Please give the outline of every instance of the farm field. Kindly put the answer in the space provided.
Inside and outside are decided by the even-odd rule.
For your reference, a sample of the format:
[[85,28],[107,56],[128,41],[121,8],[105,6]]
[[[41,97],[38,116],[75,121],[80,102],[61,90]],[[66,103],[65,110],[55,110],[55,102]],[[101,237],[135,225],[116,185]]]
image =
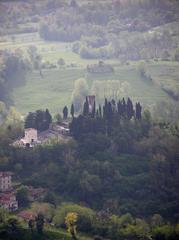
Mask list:
[[[132,65],[116,67],[114,73],[110,74],[88,74],[84,68],[77,68],[55,69],[43,70],[43,77],[41,77],[39,71],[35,71],[29,74],[26,84],[20,87],[14,89],[12,96],[16,108],[23,114],[38,109],[43,109],[47,108],[54,114],[62,110],[65,105],[70,106],[72,99],[72,93],[74,85],[74,81],[82,77],[86,78],[89,86],[90,92],[99,96],[100,100],[111,93],[109,88],[106,96],[103,88],[104,85],[111,80],[121,84],[124,83],[128,83],[128,95],[135,101],[139,101],[145,106],[151,106],[157,102],[164,100],[170,100],[170,98],[157,84],[150,82],[141,79],[136,69],[136,64]],[[157,73],[157,65],[160,69],[162,64],[155,65],[155,66],[151,64],[148,68],[154,74],[155,72],[155,77],[160,75],[161,73],[158,69]],[[94,83],[97,82],[100,87],[100,92],[93,92],[91,89]],[[177,73],[178,65],[173,65],[173,67]],[[121,98],[124,96],[119,94],[118,97]]]

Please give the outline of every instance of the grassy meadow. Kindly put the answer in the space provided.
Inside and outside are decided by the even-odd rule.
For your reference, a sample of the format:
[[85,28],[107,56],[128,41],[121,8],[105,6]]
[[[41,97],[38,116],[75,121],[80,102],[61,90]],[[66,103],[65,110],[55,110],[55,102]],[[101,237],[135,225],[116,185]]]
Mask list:
[[[16,107],[21,113],[25,114],[29,111],[32,111],[40,108],[44,109],[48,107],[53,114],[59,112],[66,105],[70,106],[71,102],[72,93],[74,85],[74,81],[79,78],[83,77],[87,78],[89,89],[97,81],[100,85],[100,99],[104,97],[105,93],[103,87],[105,83],[111,80],[122,83],[126,81],[129,85],[129,89],[128,93],[131,98],[135,101],[141,101],[145,105],[150,105],[154,104],[159,101],[169,99],[168,95],[157,85],[151,82],[146,81],[141,79],[136,69],[135,64],[130,66],[126,66],[116,67],[114,74],[88,74],[85,69],[75,69],[70,68],[64,69],[58,69],[44,70],[42,71],[43,77],[41,77],[39,71],[35,71],[29,74],[26,84],[20,87],[14,89],[12,96]],[[121,94],[119,97],[123,97]]]
[[[140,101],[145,106],[149,107],[162,100],[171,100],[169,96],[161,89],[160,82],[165,81],[169,82],[172,84],[179,84],[179,71],[178,73],[179,63],[173,62],[150,61],[146,63],[147,71],[151,76],[154,81],[152,82],[141,79],[138,73],[137,68],[139,62],[128,62],[128,64],[121,64],[117,59],[104,61],[111,64],[115,67],[115,72],[111,74],[87,74],[86,67],[88,64],[97,63],[99,60],[85,60],[80,58],[80,56],[72,52],[72,44],[70,43],[49,42],[41,40],[36,32],[28,34],[21,34],[10,36],[5,36],[0,43],[0,50],[2,49],[20,51],[27,57],[28,46],[35,45],[44,62],[48,61],[56,64],[59,58],[63,58],[66,64],[66,68],[42,69],[43,78],[38,71],[33,71],[28,74],[26,83],[24,85],[14,89],[12,93],[12,97],[14,104],[18,111],[25,115],[27,112],[47,108],[54,114],[62,110],[62,108],[66,105],[70,106],[72,99],[72,93],[74,85],[74,81],[82,77],[87,79],[89,87],[89,91],[93,94],[97,95],[97,99],[102,99],[106,96],[107,97],[112,96],[112,90],[110,86],[109,80],[115,81],[121,84],[125,82],[128,84],[128,90],[127,94],[135,101]],[[98,85],[99,91],[93,92],[92,87],[96,82]],[[103,89],[107,83],[108,93]],[[119,92],[118,97],[122,98],[123,94]],[[75,64],[75,68],[71,68],[71,64]]]

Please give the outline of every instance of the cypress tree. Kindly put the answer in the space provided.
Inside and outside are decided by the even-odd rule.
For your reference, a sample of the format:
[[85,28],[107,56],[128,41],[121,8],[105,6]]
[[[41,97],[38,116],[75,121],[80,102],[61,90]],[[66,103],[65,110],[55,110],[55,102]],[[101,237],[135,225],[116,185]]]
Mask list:
[[74,117],[74,104],[72,103],[70,112],[72,117],[73,119]]
[[36,130],[36,114],[33,112],[29,112],[25,120],[25,122],[24,127],[27,128],[35,128]]
[[99,105],[99,117],[102,118],[102,112],[101,105]]
[[68,116],[68,109],[66,105],[63,109],[63,119],[66,120]]
[[136,112],[135,116],[137,120],[141,120],[142,116],[141,111],[142,113],[142,107],[139,102],[137,103],[136,104]]
[[128,98],[127,103],[127,110],[126,108],[127,112],[127,118],[130,120],[134,115],[133,103],[132,102],[130,99],[131,98]]
[[122,116],[125,117],[126,115],[126,102],[124,98],[123,97],[121,104],[122,102],[121,113],[122,111]]
[[99,110],[97,109],[96,113],[96,117],[99,118]]
[[103,116],[106,120],[108,116],[108,102],[106,98],[105,97],[105,102],[103,108]]
[[92,118],[95,118],[96,110],[96,104],[95,101],[93,106],[92,113]]
[[46,124],[45,128],[48,129],[50,125],[50,124],[52,121],[52,117],[48,109],[46,109],[45,114],[45,118]]
[[87,97],[86,96],[86,101],[84,102],[83,109],[83,116],[87,116],[89,113],[89,105]]
[[123,114],[123,106],[120,100],[119,100],[117,105],[117,109],[119,116],[122,116]]

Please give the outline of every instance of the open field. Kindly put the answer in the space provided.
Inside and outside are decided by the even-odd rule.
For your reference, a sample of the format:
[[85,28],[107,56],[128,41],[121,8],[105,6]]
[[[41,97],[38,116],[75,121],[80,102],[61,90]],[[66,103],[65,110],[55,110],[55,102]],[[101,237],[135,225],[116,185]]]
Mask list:
[[[140,101],[144,105],[152,105],[159,101],[166,100],[170,100],[169,96],[157,85],[153,83],[146,80],[142,80],[139,75],[136,69],[136,64],[133,65],[116,67],[114,74],[88,74],[84,68],[74,68],[43,70],[43,77],[40,76],[39,71],[35,71],[28,76],[27,83],[23,86],[14,89],[12,96],[16,107],[21,113],[25,114],[29,111],[32,111],[40,108],[42,109],[49,108],[53,114],[59,112],[66,105],[70,106],[71,102],[71,97],[75,80],[79,78],[84,77],[87,79],[90,90],[94,82],[98,82],[100,85],[100,98],[103,98],[105,94],[103,86],[110,80],[114,80],[116,83],[121,82],[119,83],[127,82],[129,86],[128,95],[135,101]],[[155,65],[153,66],[151,63],[149,70],[153,73],[160,75],[160,71],[156,72],[157,68],[161,68],[161,64]],[[178,64],[172,66],[177,73]],[[124,96],[120,95],[117,97],[121,98]]]
[[83,76],[84,76],[84,70],[74,69],[64,70],[59,70],[55,69],[51,70],[44,70],[42,79],[40,75],[38,70],[29,75],[26,85],[14,89],[13,96],[16,108],[21,112],[25,114],[29,111],[32,111],[38,109],[42,109],[49,108],[52,113],[56,113],[62,110],[62,107],[71,103],[71,93],[73,89],[73,84],[75,80]]

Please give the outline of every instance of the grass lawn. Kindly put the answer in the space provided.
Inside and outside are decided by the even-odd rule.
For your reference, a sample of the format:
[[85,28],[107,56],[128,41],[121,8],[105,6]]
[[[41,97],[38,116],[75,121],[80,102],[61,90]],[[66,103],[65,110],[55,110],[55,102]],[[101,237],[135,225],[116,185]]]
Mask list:
[[[107,60],[106,63],[111,63],[115,68],[115,73],[111,74],[87,74],[85,69],[88,64],[95,63],[99,60],[89,60],[81,59],[80,56],[71,51],[72,43],[65,43],[44,41],[40,38],[38,33],[33,33],[29,34],[20,34],[14,35],[14,39],[10,36],[5,36],[6,42],[0,42],[0,49],[12,49],[10,50],[21,49],[27,57],[27,50],[30,45],[34,44],[42,57],[42,61],[48,61],[55,64],[59,58],[63,58],[67,65],[74,63],[76,64],[78,68],[74,68],[43,70],[43,79],[37,70],[29,74],[27,81],[25,85],[14,89],[12,96],[15,106],[22,114],[26,114],[31,111],[48,108],[53,114],[61,111],[65,105],[71,106],[71,96],[75,80],[81,77],[85,77],[88,81],[90,88],[97,81],[101,90],[94,95],[100,94],[99,100],[105,96],[104,90],[104,85],[110,81],[108,80],[114,80],[120,82],[120,84],[127,82],[129,86],[128,95],[135,101],[140,101],[145,106],[152,106],[157,102],[163,100],[171,100],[169,96],[161,89],[161,83],[164,82],[168,84],[170,82],[172,85],[179,86],[179,63],[175,62],[155,62],[151,61],[145,65],[147,65],[147,70],[154,80],[154,83],[148,81],[142,80],[137,72],[137,68],[138,62],[130,62],[130,65],[120,65],[119,60]],[[122,93],[117,97],[122,98]]]
[[27,82],[24,86],[14,89],[13,96],[16,108],[22,113],[25,114],[30,111],[33,111],[38,109],[42,109],[49,108],[52,113],[56,113],[62,110],[62,109],[66,104],[69,105],[71,104],[71,96],[73,88],[74,82],[77,79],[85,75],[84,70],[77,69],[73,69],[63,70],[54,69],[52,70],[43,70],[43,78],[41,78],[39,72],[37,71],[29,75]]
[[[66,105],[71,106],[71,97],[75,80],[82,77],[86,78],[90,88],[95,81],[100,82],[101,86],[102,98],[103,96],[103,86],[107,80],[113,80],[121,82],[119,83],[128,82],[129,84],[129,96],[135,101],[140,101],[144,105],[150,105],[154,104],[159,101],[164,100],[168,100],[170,99],[166,93],[157,85],[153,83],[146,80],[142,80],[138,74],[136,70],[136,64],[133,65],[116,67],[114,73],[110,74],[88,74],[84,68],[78,69],[66,68],[68,69],[61,69],[43,70],[43,77],[42,79],[38,71],[34,72],[28,75],[27,83],[23,86],[14,89],[12,96],[14,100],[15,106],[22,114],[39,109],[43,109],[48,108],[53,114],[59,112]],[[159,65],[151,65],[150,67],[154,72],[157,67],[162,67]],[[118,96],[121,98],[124,96]]]
[[[20,229],[15,232],[11,232],[7,233],[6,229],[0,229],[0,239],[3,240],[11,239],[12,240],[46,240],[44,239],[53,240],[72,240],[71,236],[65,231],[61,229],[56,229],[48,228],[44,229],[43,234],[38,234],[35,230],[32,234],[30,230],[30,229],[24,227]],[[78,239],[81,240],[91,240],[93,239],[84,235],[78,234]]]

